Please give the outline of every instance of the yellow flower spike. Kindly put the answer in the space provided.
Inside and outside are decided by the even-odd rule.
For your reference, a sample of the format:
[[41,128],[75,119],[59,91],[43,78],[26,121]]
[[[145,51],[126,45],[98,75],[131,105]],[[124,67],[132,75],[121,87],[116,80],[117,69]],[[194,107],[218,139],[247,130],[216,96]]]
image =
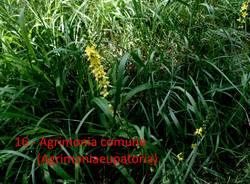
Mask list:
[[[250,0],[245,0],[241,5],[240,11],[240,15],[238,19],[237,20],[240,24],[244,24],[246,23],[245,19],[247,18],[248,14],[248,8],[250,1]],[[244,27],[241,25],[237,27],[242,28]]]
[[177,159],[180,161],[183,161],[184,159],[184,153],[182,152],[177,155]]
[[197,129],[196,130],[194,133],[194,135],[198,136],[202,136],[203,128],[201,127]]
[[97,51],[95,50],[96,48],[96,46],[94,45],[90,46],[87,46],[85,50],[87,56],[89,61],[90,62],[89,67],[99,87],[100,91],[100,95],[104,97],[105,97],[109,94],[108,91],[109,82],[103,67],[101,63],[101,57]]

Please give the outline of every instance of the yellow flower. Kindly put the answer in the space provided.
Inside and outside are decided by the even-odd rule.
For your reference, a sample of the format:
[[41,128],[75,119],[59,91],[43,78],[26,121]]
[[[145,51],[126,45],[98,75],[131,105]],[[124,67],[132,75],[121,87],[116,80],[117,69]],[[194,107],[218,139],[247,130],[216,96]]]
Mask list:
[[184,153],[182,152],[178,154],[177,157],[179,161],[183,161],[184,159]]
[[194,149],[198,146],[197,145],[196,143],[192,144],[191,143],[191,148]]
[[107,90],[104,90],[99,93],[104,97],[108,96],[109,92],[108,94]]
[[[245,20],[248,15],[247,10],[248,12],[248,8],[250,1],[250,0],[246,0],[242,3],[240,11],[240,15],[238,19],[236,20],[241,24],[243,24],[247,22]],[[240,26],[238,27],[242,27],[244,26]]]
[[246,11],[245,11],[241,13],[241,16],[244,18],[246,18],[248,14],[247,13]]
[[243,4],[242,2],[241,11],[247,10],[248,6],[248,2],[244,2]]
[[112,113],[114,113],[114,110],[112,105],[110,103],[108,106],[108,110]]
[[194,135],[198,136],[202,136],[203,128],[201,127],[197,129],[196,130],[194,133]]
[[91,54],[92,53],[95,51],[95,46],[93,45],[91,46],[87,46],[85,50],[85,51],[88,56],[88,58]]
[[96,61],[96,59],[100,59],[100,57],[98,53],[97,53],[95,49],[97,47],[94,45],[90,46],[87,46],[85,50],[86,53],[90,61],[92,58],[92,62],[94,58]]

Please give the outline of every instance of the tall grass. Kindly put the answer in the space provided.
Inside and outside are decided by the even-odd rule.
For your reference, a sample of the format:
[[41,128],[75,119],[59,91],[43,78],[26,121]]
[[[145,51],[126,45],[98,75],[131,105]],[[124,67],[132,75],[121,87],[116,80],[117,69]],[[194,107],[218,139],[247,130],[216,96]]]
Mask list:
[[[221,1],[210,0],[168,1],[122,0],[118,1],[108,0],[87,1],[45,0],[28,1],[24,0],[2,0],[0,4],[0,130],[0,171],[2,175],[0,181],[4,183],[84,183],[238,183],[247,183],[250,179],[249,129],[250,125],[250,73],[249,15],[244,25],[239,25],[238,19],[241,3],[235,0]],[[148,154],[157,153],[159,160],[158,165],[115,165],[61,164],[37,166],[37,154],[58,155],[111,155],[118,152],[125,154]],[[90,137],[98,140],[104,137],[114,139],[119,138],[128,139],[135,138],[148,140],[146,146],[133,149],[122,147],[117,148],[91,147],[58,147],[50,151],[36,144],[25,147],[16,147],[16,137],[29,137],[30,142],[38,141],[43,137],[60,137],[64,139]],[[86,46],[96,44],[103,65],[108,74],[111,84],[108,98],[100,97],[97,85],[89,69],[89,62],[84,52]],[[203,131],[202,137],[194,135],[195,130],[202,127]],[[181,162],[177,156],[181,151],[185,156]],[[195,149],[191,148],[191,144],[196,144]]]

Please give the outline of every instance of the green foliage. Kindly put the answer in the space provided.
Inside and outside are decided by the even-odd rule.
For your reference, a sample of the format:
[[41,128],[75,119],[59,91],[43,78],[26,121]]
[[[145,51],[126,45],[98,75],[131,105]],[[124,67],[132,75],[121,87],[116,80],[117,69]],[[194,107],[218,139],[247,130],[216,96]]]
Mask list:
[[[250,179],[250,151],[249,147],[250,113],[250,49],[249,14],[245,20],[244,25],[239,25],[238,19],[240,15],[241,3],[235,0],[222,1],[208,0],[169,1],[165,0],[120,0],[74,1],[52,0],[2,0],[0,4],[0,169],[1,176],[0,183],[81,183],[248,183]],[[37,165],[38,155],[75,155],[84,156],[92,153],[101,155],[124,154],[151,154],[156,153],[159,158],[157,165],[144,164],[138,165],[129,165],[115,164],[111,165],[67,164]],[[133,148],[123,147],[80,146],[76,147],[58,146],[50,150],[34,143],[44,138],[60,137],[62,139],[92,138],[99,140],[103,138],[118,139],[146,139],[146,146]],[[98,87],[89,69],[90,64],[84,50],[93,43],[97,44],[97,49],[101,56],[101,61],[110,80],[109,95],[105,98],[98,96]],[[16,146],[18,137],[27,137],[31,144],[27,146]],[[184,154],[184,160],[177,159],[179,152]],[[193,133],[198,129],[203,130],[201,136]]]

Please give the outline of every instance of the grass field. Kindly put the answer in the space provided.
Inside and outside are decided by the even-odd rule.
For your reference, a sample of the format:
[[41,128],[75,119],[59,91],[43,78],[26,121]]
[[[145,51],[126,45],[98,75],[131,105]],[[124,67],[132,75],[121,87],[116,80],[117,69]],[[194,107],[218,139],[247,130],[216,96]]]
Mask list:
[[[250,1],[223,0],[71,0],[0,0],[0,177],[0,183],[55,183],[118,184],[122,183],[141,184],[165,184],[180,183],[213,184],[218,183],[249,184],[250,178]],[[155,156],[153,161],[136,164],[123,164],[122,161],[111,163],[83,163],[62,161],[62,157],[81,156],[89,156],[93,161],[103,156],[111,157],[128,156]],[[122,141],[145,140],[144,145],[122,145]],[[101,140],[119,140],[118,146],[100,145]],[[62,141],[71,140],[87,140],[78,145],[68,145]],[[47,139],[54,142],[46,143]]]

